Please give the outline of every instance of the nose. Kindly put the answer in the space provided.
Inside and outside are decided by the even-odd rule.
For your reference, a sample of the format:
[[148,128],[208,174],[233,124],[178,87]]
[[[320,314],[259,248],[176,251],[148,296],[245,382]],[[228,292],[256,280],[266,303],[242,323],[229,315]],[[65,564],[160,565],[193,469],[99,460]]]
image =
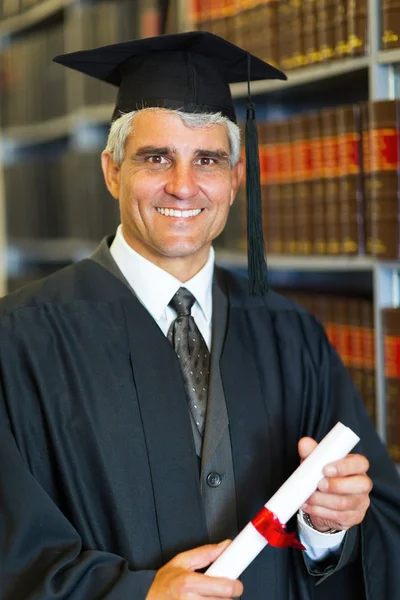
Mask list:
[[173,168],[168,171],[169,178],[166,184],[165,190],[170,195],[172,195],[179,199],[184,200],[190,199],[198,194],[199,188],[193,171],[194,167],[191,165],[177,164],[176,163]]

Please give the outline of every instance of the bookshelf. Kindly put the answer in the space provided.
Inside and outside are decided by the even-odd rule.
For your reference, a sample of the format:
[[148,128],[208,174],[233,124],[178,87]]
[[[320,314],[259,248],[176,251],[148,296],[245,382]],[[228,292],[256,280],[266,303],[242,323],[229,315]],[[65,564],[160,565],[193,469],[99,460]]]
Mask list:
[[[66,83],[66,110],[63,114],[25,124],[3,125],[0,130],[0,273],[0,296],[7,291],[7,279],[23,275],[26,268],[36,266],[39,274],[41,265],[57,267],[89,255],[97,245],[93,240],[80,235],[34,238],[8,236],[6,229],[4,177],[4,165],[40,155],[44,147],[49,154],[55,147],[57,152],[83,152],[89,150],[100,153],[113,106],[112,100],[106,95],[97,102],[86,102],[83,78],[68,73]],[[382,50],[380,45],[381,17],[379,0],[367,0],[369,17],[368,36],[369,42],[367,55],[355,56],[288,71],[288,82],[259,81],[252,84],[252,95],[258,103],[268,105],[275,115],[293,114],[304,109],[312,99],[317,105],[322,100],[330,106],[340,102],[339,93],[360,94],[360,99],[392,99],[398,96],[398,65],[400,61],[400,48]],[[267,258],[270,272],[289,279],[296,273],[319,282],[322,275],[340,289],[343,281],[351,282],[355,290],[366,282],[373,302],[374,312],[376,375],[377,428],[381,436],[385,438],[385,404],[382,308],[400,305],[399,281],[400,261],[384,261],[368,256],[316,256],[272,255]],[[65,24],[65,51],[79,48],[84,43],[85,29],[84,14],[100,3],[86,4],[84,0],[42,0],[21,14],[0,20],[0,52],[36,29],[43,30],[56,19]],[[169,1],[166,31],[187,31],[193,28],[188,10],[189,0]],[[246,256],[238,251],[219,250],[216,257],[220,264],[238,268],[246,268]],[[247,93],[246,84],[233,84],[232,94],[238,104],[242,103]],[[158,0],[136,0],[140,6],[156,5]]]
[[23,13],[3,19],[0,23],[0,36],[3,40],[8,37],[22,32],[27,29],[34,27],[36,24],[40,23],[71,5],[74,0],[44,0],[43,2],[25,10]]

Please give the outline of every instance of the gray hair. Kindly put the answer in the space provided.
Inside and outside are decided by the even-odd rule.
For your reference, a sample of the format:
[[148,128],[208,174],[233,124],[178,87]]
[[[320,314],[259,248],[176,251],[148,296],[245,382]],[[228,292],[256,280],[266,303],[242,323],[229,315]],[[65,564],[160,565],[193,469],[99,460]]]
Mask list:
[[238,126],[220,113],[209,114],[203,113],[187,113],[177,110],[162,108],[145,108],[138,111],[132,111],[123,115],[112,123],[109,133],[105,152],[110,152],[113,156],[114,163],[119,166],[124,161],[126,140],[132,131],[133,121],[136,114],[141,111],[162,110],[166,112],[175,114],[180,117],[184,124],[190,128],[204,127],[214,125],[224,125],[227,131],[230,149],[230,162],[233,167],[238,161],[240,157],[240,130]]

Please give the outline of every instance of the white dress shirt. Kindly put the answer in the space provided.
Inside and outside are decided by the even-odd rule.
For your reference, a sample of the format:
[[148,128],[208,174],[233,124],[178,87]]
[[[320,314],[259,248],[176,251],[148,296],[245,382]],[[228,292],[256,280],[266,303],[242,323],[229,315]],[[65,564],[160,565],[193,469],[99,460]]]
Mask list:
[[[191,279],[183,283],[139,254],[130,247],[123,236],[122,228],[120,224],[110,250],[111,254],[120,270],[134,291],[140,301],[157,323],[166,336],[170,326],[176,317],[176,313],[168,304],[180,287],[186,287],[196,299],[192,309],[191,313],[209,349],[211,350],[212,312],[212,286],[215,255],[212,247],[208,259],[204,267]],[[324,534],[314,530],[305,523],[300,512],[298,516],[298,528],[301,541],[306,548],[306,552],[310,559],[316,561],[324,559],[331,552],[335,552],[340,548],[345,532],[340,532],[336,534]]]

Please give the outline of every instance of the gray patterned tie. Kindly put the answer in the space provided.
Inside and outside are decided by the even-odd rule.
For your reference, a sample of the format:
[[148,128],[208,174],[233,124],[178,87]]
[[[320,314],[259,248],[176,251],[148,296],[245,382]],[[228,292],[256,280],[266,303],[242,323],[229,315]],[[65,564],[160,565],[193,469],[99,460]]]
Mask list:
[[169,304],[176,312],[178,316],[171,325],[168,334],[168,338],[175,350],[179,359],[190,409],[201,435],[203,434],[205,417],[207,404],[210,361],[210,354],[206,344],[191,314],[191,310],[196,298],[185,288],[181,287],[171,300]]

